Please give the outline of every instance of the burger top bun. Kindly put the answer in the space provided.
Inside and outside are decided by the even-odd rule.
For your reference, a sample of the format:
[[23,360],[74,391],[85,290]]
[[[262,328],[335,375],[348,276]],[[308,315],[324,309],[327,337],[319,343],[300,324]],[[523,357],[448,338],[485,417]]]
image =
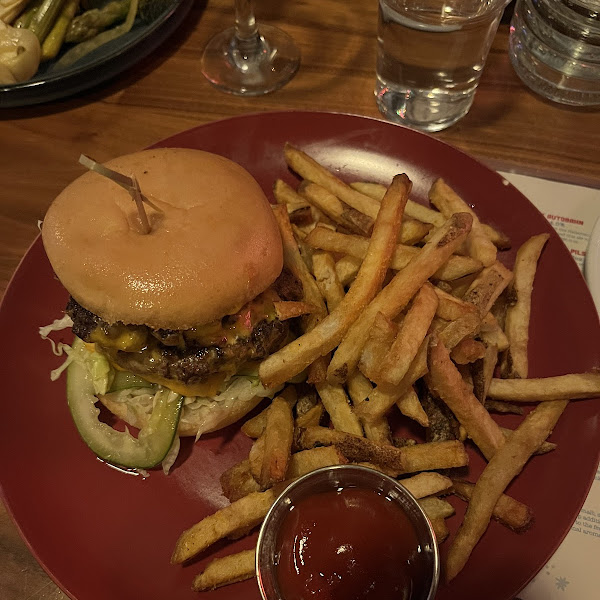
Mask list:
[[226,158],[198,150],[166,148],[144,151],[120,157],[105,163],[107,167],[129,176],[135,175],[142,192],[159,210],[144,204],[152,231],[143,235],[136,205],[129,193],[111,180],[94,172],[87,172],[66,187],[52,203],[44,220],[42,234],[44,246],[54,271],[64,286],[80,304],[110,323],[143,324],[152,328],[187,329],[232,314],[271,285],[281,272],[283,259],[280,234],[269,203],[259,185],[245,169]]

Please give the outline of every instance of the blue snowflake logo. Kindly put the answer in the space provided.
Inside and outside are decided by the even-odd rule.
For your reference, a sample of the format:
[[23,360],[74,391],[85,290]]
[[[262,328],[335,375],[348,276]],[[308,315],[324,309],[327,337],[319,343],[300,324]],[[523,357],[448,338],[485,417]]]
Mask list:
[[556,580],[556,587],[562,591],[565,591],[566,587],[568,586],[569,582],[565,577],[557,577]]

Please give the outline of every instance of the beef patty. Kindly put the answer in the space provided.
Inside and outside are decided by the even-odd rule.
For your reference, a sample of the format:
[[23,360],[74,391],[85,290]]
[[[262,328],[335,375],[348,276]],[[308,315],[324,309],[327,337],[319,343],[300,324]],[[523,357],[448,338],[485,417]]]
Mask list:
[[[203,328],[184,331],[152,330],[145,326],[131,326],[120,323],[109,324],[70,298],[66,310],[73,321],[73,333],[86,342],[92,343],[116,365],[136,374],[176,380],[186,384],[197,384],[206,382],[209,377],[217,373],[232,375],[248,362],[260,360],[277,350],[286,342],[289,329],[287,321],[280,321],[273,312],[266,314],[264,310],[253,312],[255,318],[249,320],[250,309],[242,309],[238,315],[232,315]],[[243,327],[237,325],[243,315]]]

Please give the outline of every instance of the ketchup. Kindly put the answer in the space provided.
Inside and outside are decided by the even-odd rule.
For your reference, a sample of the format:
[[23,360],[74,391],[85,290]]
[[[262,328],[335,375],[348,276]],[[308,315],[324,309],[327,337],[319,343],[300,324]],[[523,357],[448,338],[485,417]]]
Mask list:
[[275,572],[283,600],[356,600],[360,599],[395,600],[409,600],[416,579],[420,578],[417,556],[419,549],[416,533],[408,517],[398,505],[385,496],[371,490],[350,487],[315,494],[300,501],[290,509],[284,520],[278,536],[279,557]]

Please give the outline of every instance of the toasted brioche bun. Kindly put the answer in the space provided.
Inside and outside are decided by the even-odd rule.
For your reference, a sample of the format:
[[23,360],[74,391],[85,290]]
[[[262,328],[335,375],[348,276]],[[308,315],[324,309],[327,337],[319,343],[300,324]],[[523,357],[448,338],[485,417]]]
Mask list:
[[145,205],[151,228],[150,234],[140,234],[140,222],[136,206],[128,192],[109,179],[94,172],[86,172],[63,190],[49,208],[42,229],[43,243],[54,271],[66,289],[80,304],[106,321],[168,329],[182,330],[201,325],[235,312],[271,285],[281,272],[283,260],[281,238],[268,201],[258,184],[246,170],[226,158],[198,150],[166,148],[144,151],[120,157],[105,163],[109,168],[129,176],[135,175],[143,194],[158,207],[158,211]]
[[[238,398],[231,402],[215,402],[192,413],[192,417],[184,414],[184,418],[180,419],[177,434],[182,437],[195,436],[216,431],[230,425],[239,420],[256,407],[264,398],[255,396],[247,400],[242,400]],[[113,400],[106,396],[99,396],[100,402],[112,413],[129,425],[140,429],[148,423],[150,416],[142,407],[134,402],[126,403]]]

